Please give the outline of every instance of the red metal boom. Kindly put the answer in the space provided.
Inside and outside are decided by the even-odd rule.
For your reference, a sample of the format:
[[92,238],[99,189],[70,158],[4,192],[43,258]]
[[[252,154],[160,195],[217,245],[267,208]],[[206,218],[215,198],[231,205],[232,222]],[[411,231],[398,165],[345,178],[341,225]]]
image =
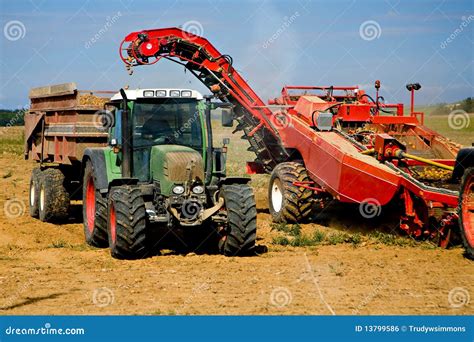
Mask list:
[[219,98],[224,101],[229,101],[235,105],[236,117],[238,124],[236,131],[243,131],[245,137],[250,143],[250,150],[256,153],[258,162],[262,163],[267,172],[272,170],[278,162],[288,159],[288,154],[281,141],[279,133],[275,125],[275,118],[272,112],[232,66],[232,59],[229,55],[221,54],[207,39],[182,30],[178,28],[165,28],[130,33],[122,42],[120,49],[120,56],[130,69],[133,66],[154,64],[163,57],[182,64],[200,80]]

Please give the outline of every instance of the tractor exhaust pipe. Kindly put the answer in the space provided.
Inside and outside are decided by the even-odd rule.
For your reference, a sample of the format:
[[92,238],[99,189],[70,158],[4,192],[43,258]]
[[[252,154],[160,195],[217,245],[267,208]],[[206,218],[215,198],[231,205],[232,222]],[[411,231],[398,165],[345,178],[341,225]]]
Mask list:
[[122,155],[121,172],[123,178],[132,178],[132,141],[131,126],[129,122],[128,100],[126,94],[125,90],[121,87],[120,92],[122,98],[122,102],[121,125],[122,147]]
[[205,118],[207,130],[207,140],[206,163],[205,184],[209,184],[212,178],[213,166],[213,150],[212,148],[213,144],[213,140],[211,128],[211,106],[212,106],[211,102],[212,96],[205,96],[205,101],[206,105],[205,112]]

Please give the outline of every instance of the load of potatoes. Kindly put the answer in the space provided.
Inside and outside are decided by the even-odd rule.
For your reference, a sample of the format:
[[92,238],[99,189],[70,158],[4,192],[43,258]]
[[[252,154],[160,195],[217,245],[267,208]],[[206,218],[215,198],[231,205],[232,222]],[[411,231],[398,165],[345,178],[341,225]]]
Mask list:
[[103,107],[105,103],[109,101],[109,98],[99,97],[92,94],[84,94],[79,97],[79,105],[84,106]]
[[416,175],[417,173],[417,177],[418,180],[427,181],[446,181],[450,179],[452,171],[442,169],[437,167],[426,167],[421,170],[417,170]]

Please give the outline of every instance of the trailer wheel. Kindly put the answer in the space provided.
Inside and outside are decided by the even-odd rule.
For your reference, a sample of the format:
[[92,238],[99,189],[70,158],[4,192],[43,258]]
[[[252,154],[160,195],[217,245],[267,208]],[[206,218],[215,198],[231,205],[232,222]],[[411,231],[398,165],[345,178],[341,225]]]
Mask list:
[[107,199],[95,188],[94,174],[94,170],[91,162],[89,160],[86,164],[84,171],[83,186],[83,222],[85,239],[88,244],[95,247],[108,247],[107,226]]
[[225,226],[219,233],[220,237],[219,242],[219,249],[221,253],[227,256],[248,255],[252,253],[255,247],[256,233],[256,221],[257,215],[255,199],[252,188],[248,185],[237,184],[233,185],[223,185],[220,194],[224,199],[225,207],[227,214],[227,222]]
[[34,168],[32,171],[30,179],[29,190],[29,206],[30,216],[36,218],[38,218],[39,214],[39,201],[40,185],[41,169],[39,168]]
[[465,170],[461,183],[459,200],[459,221],[462,239],[465,249],[467,257],[474,259],[474,166]]
[[303,164],[299,162],[285,162],[278,164],[273,171],[269,183],[268,196],[269,208],[273,221],[279,223],[294,223],[301,222],[309,218],[313,211],[314,207],[312,200],[313,192],[303,187],[294,186],[294,182],[308,182],[310,179]]
[[112,188],[109,194],[108,207],[108,221],[107,226],[110,251],[112,256],[119,259],[137,259],[144,258],[150,252],[147,229],[147,222],[145,206],[141,191],[137,186],[130,186],[126,185]]
[[58,169],[50,168],[41,172],[41,176],[39,178],[39,198],[38,203],[40,221],[49,222],[60,221],[65,220],[68,216],[70,201],[69,194],[64,185],[65,175]]

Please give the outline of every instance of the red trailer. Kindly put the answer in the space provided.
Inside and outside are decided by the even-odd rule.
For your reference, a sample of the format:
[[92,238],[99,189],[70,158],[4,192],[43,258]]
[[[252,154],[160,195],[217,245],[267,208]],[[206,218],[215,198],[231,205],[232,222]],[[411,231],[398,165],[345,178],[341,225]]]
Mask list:
[[[25,159],[31,159],[37,161],[39,166],[33,170],[30,182],[30,215],[46,221],[53,219],[63,219],[67,217],[71,200],[82,200],[82,162],[85,149],[96,147],[106,146],[108,141],[108,130],[103,128],[104,106],[114,92],[108,91],[79,91],[74,83],[57,85],[35,88],[31,90],[29,95],[31,102],[29,111],[25,115]],[[39,174],[44,174],[45,184],[41,187],[39,183]],[[44,210],[39,210],[42,205]]]

